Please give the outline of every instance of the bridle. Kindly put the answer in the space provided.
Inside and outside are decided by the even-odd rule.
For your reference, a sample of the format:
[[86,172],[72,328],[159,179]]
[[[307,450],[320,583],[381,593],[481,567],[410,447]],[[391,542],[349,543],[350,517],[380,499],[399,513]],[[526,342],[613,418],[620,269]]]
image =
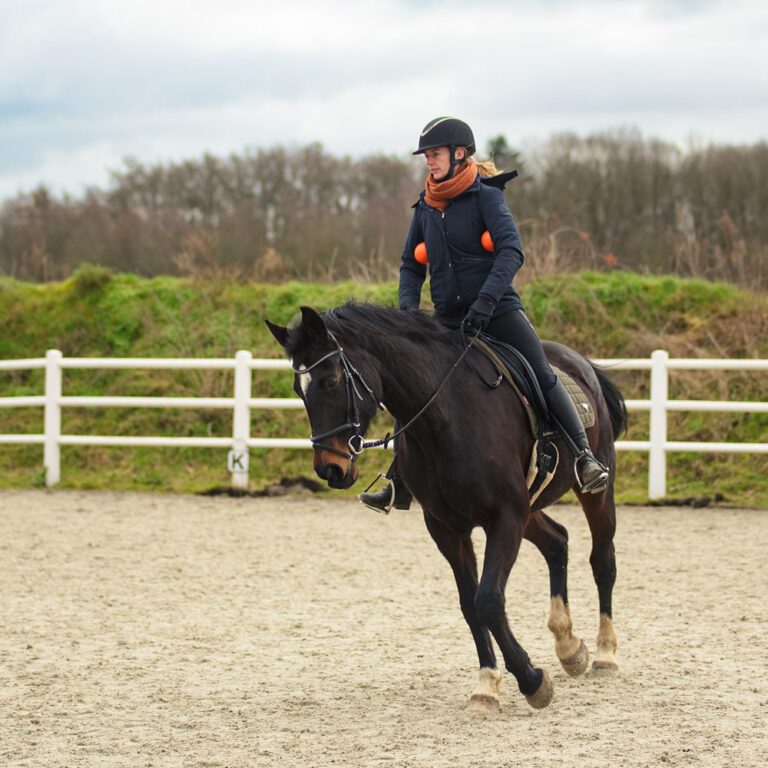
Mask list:
[[[346,422],[334,428],[318,434],[313,433],[310,437],[313,448],[317,448],[333,453],[353,462],[368,446],[364,443],[359,414],[358,401],[362,402],[365,398],[358,387],[358,383],[374,401],[379,409],[384,410],[384,406],[379,402],[372,389],[353,365],[334,335],[328,330],[328,334],[336,348],[307,367],[293,368],[294,372],[301,375],[309,372],[327,360],[338,355],[345,381],[347,408]],[[328,438],[350,429],[354,431],[347,443],[349,451],[345,452],[324,442]]]
[[[336,348],[307,367],[293,368],[295,373],[302,374],[309,372],[327,360],[338,355],[341,364],[345,382],[347,405],[347,421],[339,426],[318,434],[312,434],[309,438],[313,446],[340,456],[352,462],[367,449],[382,446],[387,449],[389,442],[406,430],[421,416],[434,401],[448,380],[472,347],[480,332],[478,329],[471,338],[451,368],[422,408],[404,425],[391,434],[387,433],[384,438],[365,442],[362,434],[357,400],[361,401],[365,399],[358,388],[356,380],[372,398],[380,410],[385,410],[383,404],[379,402],[372,389],[353,365],[334,335],[328,330],[328,335],[333,342]],[[349,451],[345,452],[322,441],[350,429],[354,431],[347,443]],[[462,340],[465,339],[462,325]]]

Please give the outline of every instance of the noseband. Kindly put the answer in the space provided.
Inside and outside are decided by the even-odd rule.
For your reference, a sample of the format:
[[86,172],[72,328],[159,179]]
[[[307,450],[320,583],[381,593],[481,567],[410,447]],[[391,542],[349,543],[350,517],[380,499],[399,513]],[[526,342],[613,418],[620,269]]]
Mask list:
[[[353,462],[363,451],[365,447],[359,416],[358,402],[365,399],[358,386],[358,382],[382,411],[384,408],[378,401],[373,391],[350,361],[343,349],[333,334],[328,330],[329,336],[337,348],[328,353],[308,367],[292,368],[296,374],[303,374],[309,372],[327,360],[338,355],[345,381],[347,405],[347,421],[339,426],[318,434],[313,434],[309,437],[313,447],[333,453]],[[322,441],[347,430],[352,430],[353,434],[348,441],[349,452],[343,451]]]

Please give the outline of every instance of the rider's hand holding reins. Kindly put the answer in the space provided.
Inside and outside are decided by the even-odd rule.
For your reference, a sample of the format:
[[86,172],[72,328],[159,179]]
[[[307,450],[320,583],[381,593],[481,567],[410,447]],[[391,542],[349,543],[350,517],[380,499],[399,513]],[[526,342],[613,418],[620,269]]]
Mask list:
[[485,331],[491,319],[496,303],[491,297],[480,295],[471,306],[464,321],[467,326],[477,331]]

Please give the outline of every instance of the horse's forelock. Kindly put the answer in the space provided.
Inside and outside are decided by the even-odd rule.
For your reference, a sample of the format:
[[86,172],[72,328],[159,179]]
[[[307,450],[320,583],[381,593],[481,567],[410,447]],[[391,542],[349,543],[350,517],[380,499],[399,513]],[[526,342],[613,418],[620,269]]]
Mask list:
[[[285,346],[286,352],[290,358],[295,359],[300,358],[305,355],[310,354],[313,348],[313,343],[312,335],[305,326],[301,318],[296,318],[289,326]],[[314,347],[319,350],[326,351],[333,348],[331,340],[327,339],[327,344],[322,345],[318,345],[315,339]]]
[[297,351],[304,345],[305,335],[301,324],[295,324],[288,327],[288,333],[285,346],[285,350],[288,356],[292,358],[296,355]]
[[286,352],[290,358],[297,359],[309,353],[311,349],[311,340],[309,335],[301,322],[297,321],[289,327],[288,335],[285,346]]

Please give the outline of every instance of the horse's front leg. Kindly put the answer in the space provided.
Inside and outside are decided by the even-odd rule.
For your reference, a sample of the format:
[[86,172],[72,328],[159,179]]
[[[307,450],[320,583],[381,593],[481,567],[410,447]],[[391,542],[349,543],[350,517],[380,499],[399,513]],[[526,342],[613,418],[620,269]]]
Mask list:
[[439,550],[448,561],[453,571],[459,593],[460,607],[474,639],[480,664],[479,682],[478,687],[470,697],[469,708],[476,711],[495,711],[499,709],[499,701],[501,673],[497,668],[496,660],[488,628],[482,625],[477,615],[475,600],[478,585],[477,564],[473,545],[470,534],[454,531],[429,514],[425,508],[424,515],[427,528]]
[[512,634],[505,611],[505,589],[511,568],[516,559],[523,536],[523,522],[510,511],[500,511],[493,522],[486,529],[486,549],[482,576],[475,600],[475,606],[479,620],[489,628],[503,655],[506,668],[515,676],[519,688],[531,706],[538,709],[548,706],[553,696],[552,682],[547,672],[532,665],[529,656]]

